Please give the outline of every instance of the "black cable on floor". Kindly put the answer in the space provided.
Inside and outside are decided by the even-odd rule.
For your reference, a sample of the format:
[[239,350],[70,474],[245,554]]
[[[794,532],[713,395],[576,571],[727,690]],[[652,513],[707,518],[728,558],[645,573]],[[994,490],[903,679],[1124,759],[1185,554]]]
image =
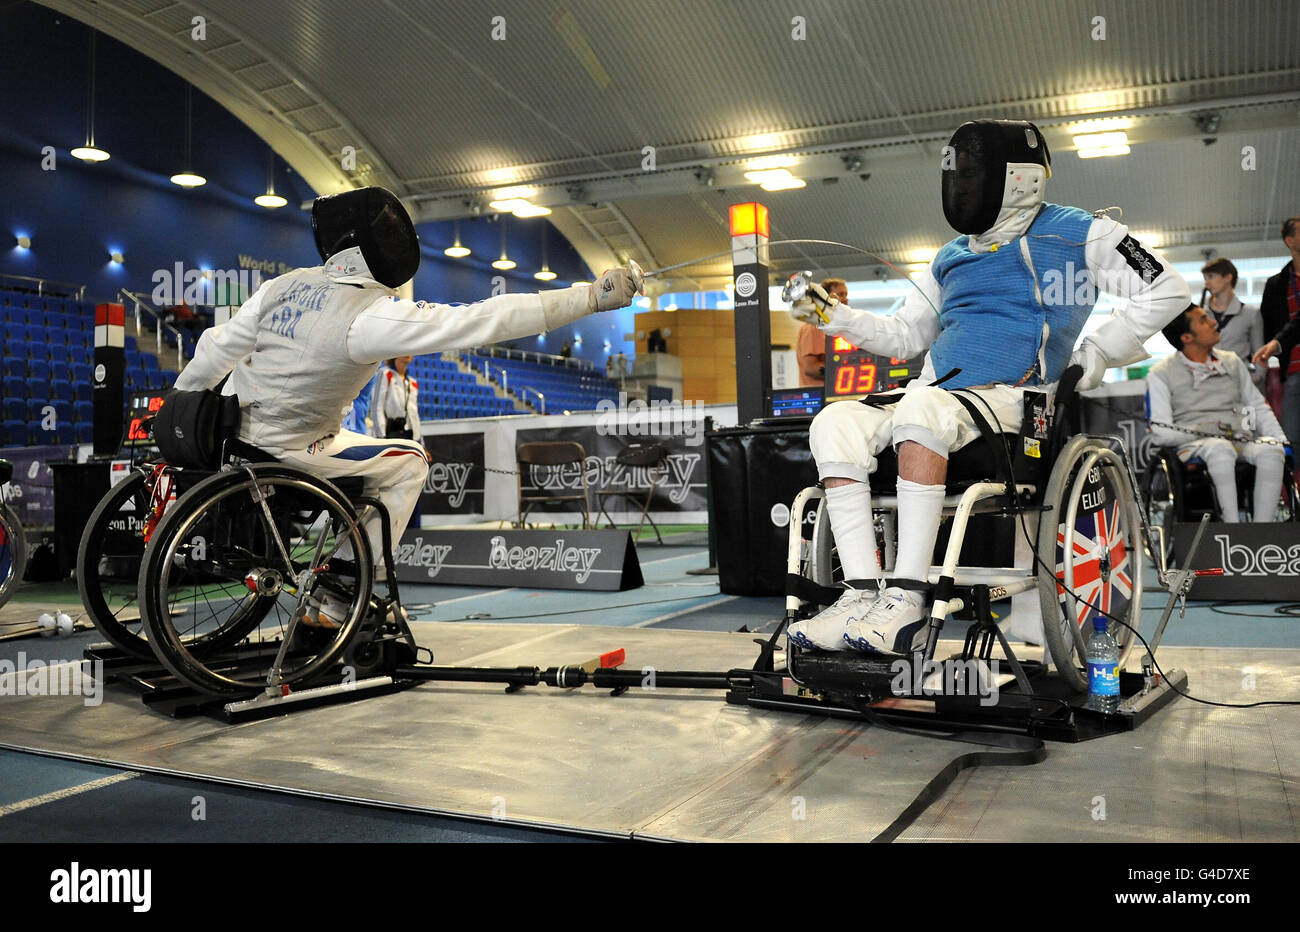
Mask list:
[[941,797],[962,771],[979,766],[1033,766],[1047,757],[1046,745],[1042,740],[1022,735],[968,731],[943,734],[890,724],[864,704],[855,703],[854,708],[873,726],[889,731],[928,739],[980,745],[1004,750],[998,751],[972,751],[955,758],[932,778],[907,807],[883,830],[872,839],[871,843],[891,843],[911,827],[932,804]]

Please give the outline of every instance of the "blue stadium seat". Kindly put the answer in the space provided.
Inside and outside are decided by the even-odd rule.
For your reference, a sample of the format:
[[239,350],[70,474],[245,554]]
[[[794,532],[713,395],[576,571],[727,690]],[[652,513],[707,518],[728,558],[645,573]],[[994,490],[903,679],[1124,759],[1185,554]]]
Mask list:
[[50,380],[51,374],[49,363],[43,358],[32,358],[27,361],[28,380],[38,385],[42,386]]
[[18,356],[5,356],[3,362],[3,367],[2,372],[4,377],[16,377],[21,378],[26,376],[26,359]]
[[49,395],[52,399],[69,402],[70,403],[74,398],[73,386],[71,382],[65,379],[51,379],[49,383]]
[[53,442],[53,440],[42,427],[42,422],[39,420],[29,420],[27,424],[27,441],[29,445],[41,445]]
[[74,383],[85,383],[90,384],[93,376],[93,369],[89,364],[75,361],[70,364],[70,374]]
[[141,360],[141,354],[133,349],[129,349],[125,351],[125,360],[127,368],[143,368]]
[[74,414],[76,423],[80,424],[93,422],[94,414],[94,406],[92,401],[88,400],[77,400],[74,404]]
[[70,423],[60,422],[54,432],[56,439],[59,444],[71,444],[76,442],[76,434],[74,425]]
[[3,445],[8,446],[25,446],[27,442],[27,431],[25,421],[15,420],[4,420],[3,425]]
[[89,443],[93,442],[93,424],[89,422],[80,422],[75,427],[75,442],[80,443]]
[[159,374],[161,377],[161,386],[170,388],[179,376],[179,372],[171,369],[160,369]]
[[6,421],[13,420],[23,420],[25,423],[26,415],[26,404],[25,400],[19,397],[12,397],[8,396],[4,399],[3,406],[3,416]]
[[9,399],[25,399],[27,391],[27,383],[25,377],[21,378],[12,376],[6,376],[3,379],[4,398]]
[[142,367],[147,370],[157,370],[160,368],[156,356],[148,354],[140,354],[140,363]]
[[126,336],[124,339],[124,348],[129,352],[138,352],[137,339],[135,336]]

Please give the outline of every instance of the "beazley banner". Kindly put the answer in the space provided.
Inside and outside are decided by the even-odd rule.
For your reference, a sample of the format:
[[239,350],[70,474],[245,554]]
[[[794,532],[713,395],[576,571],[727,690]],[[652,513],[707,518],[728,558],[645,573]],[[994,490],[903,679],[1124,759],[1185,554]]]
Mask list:
[[395,565],[399,582],[475,586],[620,591],[644,585],[631,535],[626,530],[446,530],[412,529],[404,533],[395,551]]

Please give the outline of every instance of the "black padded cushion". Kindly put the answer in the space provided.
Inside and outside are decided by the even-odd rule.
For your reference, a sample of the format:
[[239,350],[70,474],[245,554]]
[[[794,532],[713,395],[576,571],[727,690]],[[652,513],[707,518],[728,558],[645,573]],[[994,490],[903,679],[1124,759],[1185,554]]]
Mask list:
[[[951,454],[945,486],[951,491],[960,491],[978,482],[987,481],[997,481],[999,473],[998,456],[982,438],[978,438],[963,448]],[[897,455],[893,447],[888,447],[877,456],[878,468],[869,481],[872,490],[878,494],[895,494],[898,475]],[[1009,454],[1019,441],[1019,434],[1001,434]],[[1005,468],[1005,459],[1001,465]]]

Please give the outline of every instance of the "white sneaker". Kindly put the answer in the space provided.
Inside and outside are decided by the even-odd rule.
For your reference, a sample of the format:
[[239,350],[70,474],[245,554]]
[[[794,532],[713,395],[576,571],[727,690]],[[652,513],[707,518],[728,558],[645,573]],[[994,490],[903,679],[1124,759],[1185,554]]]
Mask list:
[[790,625],[787,631],[788,641],[804,649],[847,650],[849,646],[845,639],[845,633],[848,623],[864,613],[872,604],[876,596],[875,590],[862,590],[848,587],[834,604],[813,617]]
[[848,621],[842,636],[847,648],[867,652],[908,656],[915,650],[924,648],[928,618],[925,593],[896,587],[886,589],[866,609]]

